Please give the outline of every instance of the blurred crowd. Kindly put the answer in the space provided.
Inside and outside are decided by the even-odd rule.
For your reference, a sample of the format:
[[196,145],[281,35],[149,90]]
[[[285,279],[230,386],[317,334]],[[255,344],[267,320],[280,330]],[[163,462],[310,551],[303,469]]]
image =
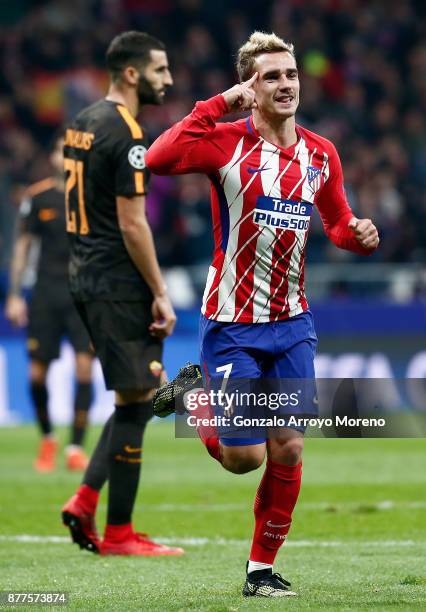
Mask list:
[[[342,159],[348,198],[357,216],[373,218],[381,230],[382,246],[373,257],[377,262],[426,262],[426,4],[421,0],[235,0],[62,0],[42,1],[24,0],[0,4],[0,233],[1,270],[7,270],[16,211],[25,186],[49,173],[45,150],[56,129],[87,104],[104,95],[107,82],[104,66],[104,52],[114,34],[127,29],[147,30],[166,42],[175,82],[163,107],[147,107],[141,118],[152,138],[189,112],[196,100],[207,98],[230,87],[236,80],[234,65],[236,51],[255,28],[274,32],[295,44],[302,85],[298,122],[334,141]],[[148,207],[162,265],[191,267],[191,276],[197,288],[203,284],[206,264],[212,253],[208,181],[198,175],[176,179],[153,177]],[[356,257],[333,248],[325,239],[319,219],[315,217],[308,245],[308,262],[351,261]]]

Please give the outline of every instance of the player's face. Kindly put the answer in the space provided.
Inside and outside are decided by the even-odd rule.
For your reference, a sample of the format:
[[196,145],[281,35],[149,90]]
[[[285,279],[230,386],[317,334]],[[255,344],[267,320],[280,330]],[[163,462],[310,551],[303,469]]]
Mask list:
[[58,138],[52,151],[50,155],[50,161],[55,171],[58,176],[63,176],[63,163],[64,165],[63,150],[64,142],[63,138]]
[[150,50],[151,61],[145,67],[141,73],[139,78],[137,91],[140,104],[162,104],[165,96],[166,89],[173,84],[166,53],[161,50]]
[[266,116],[285,119],[294,115],[298,107],[299,101],[300,86],[295,58],[289,52],[278,52],[276,53],[265,53],[258,56],[255,61],[254,65],[254,69],[259,75],[254,87],[256,94],[255,98],[260,113]]

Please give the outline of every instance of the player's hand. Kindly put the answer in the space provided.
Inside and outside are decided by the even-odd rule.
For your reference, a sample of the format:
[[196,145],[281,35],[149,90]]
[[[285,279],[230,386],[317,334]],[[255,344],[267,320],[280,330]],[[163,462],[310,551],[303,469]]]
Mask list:
[[360,243],[363,248],[368,249],[376,249],[380,241],[377,228],[370,219],[358,219],[354,217],[349,221],[348,226],[353,232],[357,241]]
[[15,326],[20,327],[25,327],[28,323],[28,311],[27,304],[24,298],[20,296],[14,295],[10,295],[7,299],[5,307],[5,315],[8,320]]
[[176,316],[168,294],[163,294],[160,296],[156,296],[152,304],[152,313],[154,321],[149,328],[151,335],[158,337],[160,340],[172,334],[176,323]]
[[255,93],[253,86],[258,77],[257,71],[251,78],[246,81],[236,85],[226,91],[222,94],[228,106],[230,112],[249,110],[257,107],[255,100]]
[[160,386],[162,386],[168,383],[169,381],[167,373],[167,371],[163,368],[160,375]]

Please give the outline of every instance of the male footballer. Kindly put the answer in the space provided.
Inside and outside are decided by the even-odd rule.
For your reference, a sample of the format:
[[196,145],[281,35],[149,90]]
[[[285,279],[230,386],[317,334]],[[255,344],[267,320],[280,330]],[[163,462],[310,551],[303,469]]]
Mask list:
[[[239,50],[237,66],[241,83],[206,101],[197,102],[192,113],[161,135],[150,148],[145,161],[152,172],[162,174],[205,173],[211,181],[211,199],[215,248],[204,294],[200,327],[201,368],[205,379],[213,380],[226,375],[231,379],[314,379],[314,358],[317,340],[304,289],[304,258],[312,207],[317,206],[327,236],[338,247],[363,255],[371,254],[379,244],[378,233],[371,220],[355,218],[344,193],[342,168],[335,148],[330,141],[296,124],[295,115],[299,102],[300,85],[293,45],[272,34],[255,32]],[[244,473],[259,467],[267,456],[266,468],[254,500],[255,526],[243,594],[247,596],[281,597],[295,594],[286,580],[273,571],[274,560],[289,531],[301,484],[303,431],[285,426],[271,438],[218,437],[212,433],[212,428],[200,426],[198,432],[209,453],[231,472]],[[219,122],[227,113],[251,109],[251,116],[231,123]],[[181,371],[179,383],[185,382]]]
[[[75,304],[88,331],[101,364],[107,388],[115,391],[115,411],[105,426],[78,491],[63,507],[62,520],[70,529],[73,540],[83,548],[106,555],[128,555],[145,556],[182,554],[183,550],[158,544],[133,529],[132,516],[140,475],[143,433],[152,415],[152,394],[161,381],[163,340],[172,333],[176,319],[158,263],[151,230],[146,217],[145,204],[149,177],[144,158],[148,142],[143,129],[135,119],[142,104],[162,104],[166,89],[173,83],[163,42],[145,33],[129,31],[118,35],[110,44],[106,57],[111,82],[107,96],[80,113],[65,132],[66,221],[71,246],[70,285]],[[108,486],[107,523],[103,539],[99,539],[95,525],[95,515],[100,491],[107,480]]]
[[[63,169],[63,135],[54,139],[50,160],[55,175],[33,184],[27,189],[20,208],[17,234],[11,263],[10,286],[5,309],[6,316],[15,326],[22,327],[28,325],[27,347],[30,360],[30,390],[37,420],[42,436],[34,467],[36,471],[45,473],[53,471],[56,466],[58,443],[49,413],[49,395],[46,381],[50,363],[59,357],[61,338],[66,335],[75,351],[76,373],[76,385],[70,441],[65,451],[67,469],[81,472],[87,467],[88,459],[82,447],[88,420],[88,413],[92,400],[92,356],[89,337],[70,296],[68,281],[69,248],[65,233],[64,190]],[[39,243],[39,255],[36,267],[37,279],[33,288],[29,308],[21,290],[23,274],[28,263],[32,247]]]

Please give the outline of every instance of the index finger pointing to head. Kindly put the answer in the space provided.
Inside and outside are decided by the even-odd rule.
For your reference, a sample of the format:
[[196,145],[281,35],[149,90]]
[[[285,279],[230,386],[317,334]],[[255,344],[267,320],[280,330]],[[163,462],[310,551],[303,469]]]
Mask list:
[[250,79],[249,79],[243,83],[243,84],[247,86],[251,86],[257,80],[258,76],[258,72],[255,72]]

